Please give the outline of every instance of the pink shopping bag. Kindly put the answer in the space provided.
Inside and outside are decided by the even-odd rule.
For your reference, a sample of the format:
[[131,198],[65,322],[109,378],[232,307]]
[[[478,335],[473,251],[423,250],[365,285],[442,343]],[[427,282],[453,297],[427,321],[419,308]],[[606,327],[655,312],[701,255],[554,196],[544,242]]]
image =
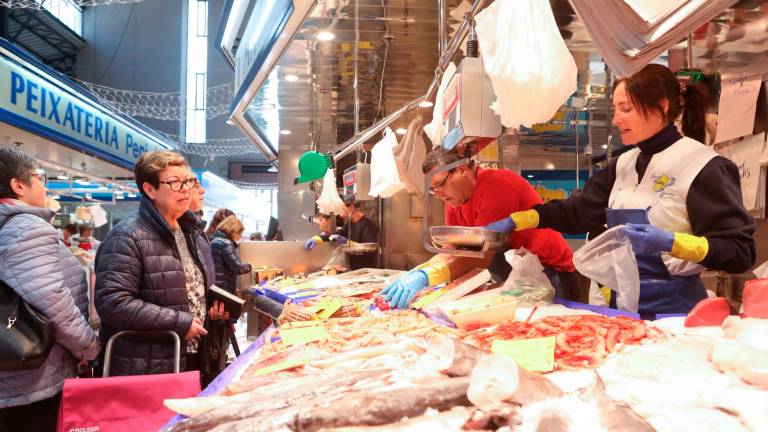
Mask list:
[[167,398],[182,398],[196,396],[200,391],[199,371],[183,372],[185,373],[111,377],[87,379],[67,379],[64,384],[58,421],[57,432],[123,432],[158,431],[175,413],[164,407],[163,400]]

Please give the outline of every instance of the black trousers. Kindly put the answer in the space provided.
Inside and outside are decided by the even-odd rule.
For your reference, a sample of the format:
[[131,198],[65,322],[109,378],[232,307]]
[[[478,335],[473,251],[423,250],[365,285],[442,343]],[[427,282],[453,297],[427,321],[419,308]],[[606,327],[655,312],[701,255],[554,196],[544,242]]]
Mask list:
[[55,432],[57,427],[58,415],[62,393],[58,392],[55,396],[26,405],[17,406],[0,409],[0,431],[5,432],[24,432],[28,431],[43,432]]

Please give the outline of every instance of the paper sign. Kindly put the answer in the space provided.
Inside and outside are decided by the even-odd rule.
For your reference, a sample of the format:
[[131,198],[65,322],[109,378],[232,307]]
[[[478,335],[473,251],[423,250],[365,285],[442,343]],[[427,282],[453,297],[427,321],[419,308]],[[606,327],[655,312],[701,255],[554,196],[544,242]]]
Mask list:
[[286,370],[305,365],[309,362],[307,358],[300,358],[298,359],[294,359],[283,361],[267,367],[258,370],[254,372],[254,376],[259,376],[268,374],[279,371]]
[[754,126],[757,100],[762,82],[761,77],[743,78],[722,79],[721,93],[718,111],[717,129],[715,143],[719,143],[752,134]]
[[508,356],[512,358],[519,365],[529,371],[548,372],[554,370],[554,359],[555,339],[554,335],[549,337],[518,340],[494,340],[491,349],[492,352]]
[[285,344],[289,346],[298,345],[303,345],[311,342],[328,339],[331,337],[325,328],[321,326],[314,326],[312,327],[308,327],[284,329],[280,329],[279,332],[281,338]]
[[729,158],[735,163],[739,170],[743,202],[746,210],[750,211],[756,209],[758,198],[758,189],[760,177],[760,161],[764,152],[765,142],[765,135],[762,133],[745,138],[744,140],[728,145]]

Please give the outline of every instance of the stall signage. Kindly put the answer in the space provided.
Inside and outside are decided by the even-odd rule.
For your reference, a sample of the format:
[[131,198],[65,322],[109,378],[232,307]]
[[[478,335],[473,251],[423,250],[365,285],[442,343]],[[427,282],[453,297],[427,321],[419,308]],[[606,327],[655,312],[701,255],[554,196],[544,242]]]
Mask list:
[[132,167],[141,154],[148,151],[169,149],[168,145],[158,138],[148,135],[126,121],[116,117],[92,102],[77,96],[74,92],[48,79],[33,73],[8,58],[0,57],[0,113],[3,121],[78,149],[88,152],[125,167]]

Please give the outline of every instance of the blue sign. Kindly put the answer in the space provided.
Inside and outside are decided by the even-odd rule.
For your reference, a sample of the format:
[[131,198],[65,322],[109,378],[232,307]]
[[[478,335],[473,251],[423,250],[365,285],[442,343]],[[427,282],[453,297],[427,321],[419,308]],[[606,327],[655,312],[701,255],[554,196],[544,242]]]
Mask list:
[[158,136],[148,134],[135,124],[110,112],[91,99],[85,98],[59,81],[34,73],[11,58],[0,57],[0,120],[39,135],[86,152],[126,168],[132,168],[141,154],[150,151],[171,149],[170,145]]

